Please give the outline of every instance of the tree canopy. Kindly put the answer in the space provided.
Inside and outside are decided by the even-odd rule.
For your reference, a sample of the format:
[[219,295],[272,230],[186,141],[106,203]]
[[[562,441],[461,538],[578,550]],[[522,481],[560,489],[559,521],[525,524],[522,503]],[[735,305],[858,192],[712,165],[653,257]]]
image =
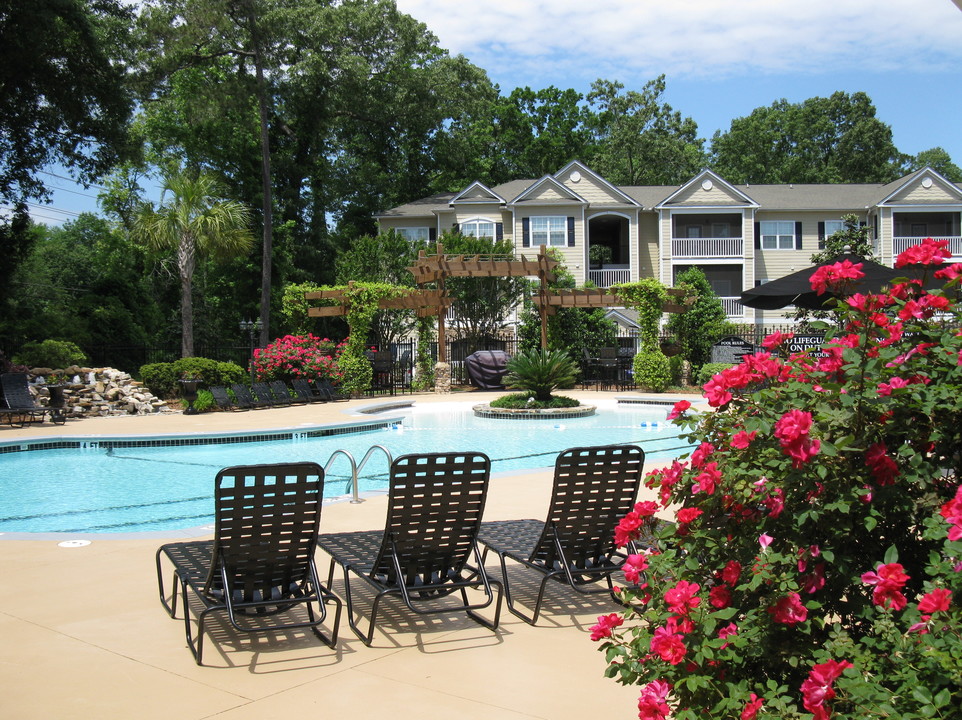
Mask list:
[[124,133],[132,105],[124,75],[125,39],[132,11],[119,0],[32,0],[25,2],[5,2],[0,10],[0,187],[0,201],[11,203],[47,197],[47,189],[37,173],[55,162],[76,170],[80,178],[88,181],[111,168],[124,146]]
[[711,142],[712,168],[728,181],[736,183],[854,183],[887,182],[895,179],[903,173],[901,157],[893,143],[891,128],[876,117],[876,110],[867,94],[860,92],[850,94],[839,91],[827,98],[815,97],[796,104],[781,98],[770,106],[755,109],[749,116],[734,119],[728,132],[715,132]]

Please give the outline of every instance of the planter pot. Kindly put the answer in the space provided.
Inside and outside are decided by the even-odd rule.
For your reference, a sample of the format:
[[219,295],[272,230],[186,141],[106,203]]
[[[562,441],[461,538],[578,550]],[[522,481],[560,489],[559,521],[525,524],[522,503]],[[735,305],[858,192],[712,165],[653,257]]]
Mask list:
[[195,380],[179,380],[181,388],[181,397],[188,403],[188,407],[184,411],[184,415],[190,415],[197,414],[197,410],[192,406],[197,398],[197,388],[199,381]]
[[48,385],[47,387],[49,394],[49,406],[51,409],[51,421],[57,424],[65,424],[66,418],[64,410],[65,401],[64,390],[66,386],[58,384],[59,385]]

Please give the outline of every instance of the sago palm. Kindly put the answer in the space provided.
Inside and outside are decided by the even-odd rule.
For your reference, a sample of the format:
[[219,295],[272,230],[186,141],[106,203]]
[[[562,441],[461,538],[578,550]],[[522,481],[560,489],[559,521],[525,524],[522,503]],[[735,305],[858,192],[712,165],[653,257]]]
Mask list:
[[577,376],[577,367],[565,350],[531,350],[519,354],[510,359],[506,366],[508,372],[504,379],[505,385],[510,388],[515,388],[532,392],[538,402],[549,402],[555,389],[572,386]]
[[249,229],[250,213],[247,207],[236,201],[225,199],[214,176],[203,172],[177,171],[164,176],[163,191],[158,209],[148,208],[136,217],[133,231],[134,237],[152,249],[161,251],[174,250],[181,285],[182,357],[193,356],[193,325],[192,280],[199,255],[222,259],[237,257],[249,252],[255,241]]

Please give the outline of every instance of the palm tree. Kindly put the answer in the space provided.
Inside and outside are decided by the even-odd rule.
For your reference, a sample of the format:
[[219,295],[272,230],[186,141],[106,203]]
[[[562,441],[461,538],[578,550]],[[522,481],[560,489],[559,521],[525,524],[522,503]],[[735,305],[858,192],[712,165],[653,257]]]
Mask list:
[[225,199],[216,179],[208,173],[183,170],[164,175],[162,196],[157,210],[151,207],[141,212],[134,221],[133,236],[153,250],[174,250],[181,284],[182,357],[193,356],[193,322],[192,281],[198,255],[222,259],[232,258],[249,252],[255,241],[249,229],[250,213],[247,207],[236,201]]

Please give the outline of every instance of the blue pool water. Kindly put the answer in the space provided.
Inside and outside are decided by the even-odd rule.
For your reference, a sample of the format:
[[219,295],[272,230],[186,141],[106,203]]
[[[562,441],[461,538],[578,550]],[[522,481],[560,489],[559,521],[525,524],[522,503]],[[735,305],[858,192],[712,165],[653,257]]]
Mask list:
[[[45,450],[0,454],[0,532],[124,532],[183,529],[213,522],[213,477],[224,466],[310,460],[325,465],[337,449],[347,450],[359,462],[372,445],[383,445],[396,457],[406,453],[477,449],[490,455],[493,474],[552,466],[557,453],[572,446],[632,442],[643,447],[649,460],[668,459],[688,449],[675,426],[665,422],[667,409],[640,405],[618,405],[610,401],[593,416],[579,419],[528,421],[476,418],[467,403],[440,403],[390,412],[391,417],[404,417],[400,424],[377,430],[318,438],[298,438],[279,441],[169,447]],[[388,459],[377,451],[362,470],[360,492],[386,491]],[[325,483],[325,498],[335,498],[347,494],[350,463],[341,456],[329,467]]]

